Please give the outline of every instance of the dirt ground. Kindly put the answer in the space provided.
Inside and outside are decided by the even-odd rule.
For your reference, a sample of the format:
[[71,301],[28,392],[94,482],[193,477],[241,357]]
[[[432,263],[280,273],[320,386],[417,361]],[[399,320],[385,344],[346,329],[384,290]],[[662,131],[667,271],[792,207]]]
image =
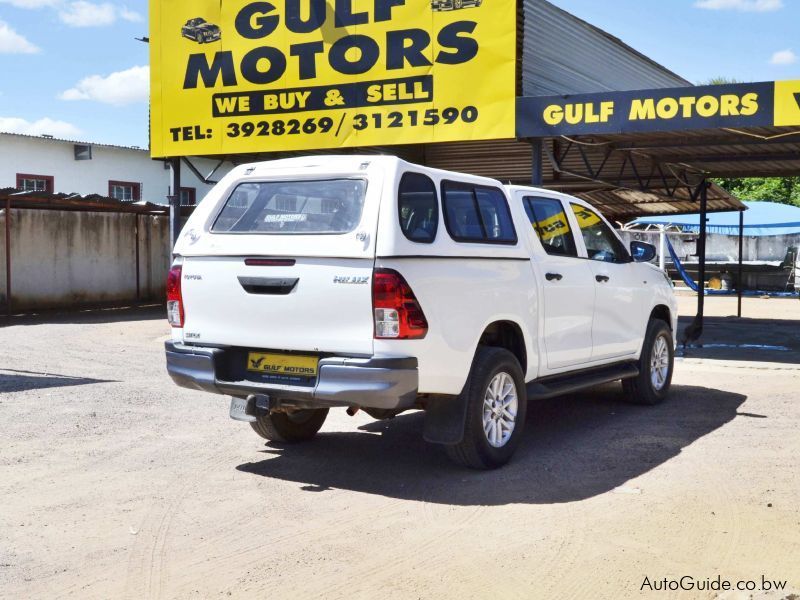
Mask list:
[[[110,311],[18,319],[0,330],[0,596],[7,598],[526,598],[747,598],[750,594],[707,591],[650,592],[664,578],[752,580],[759,584],[754,597],[780,598],[800,589],[800,307],[797,299],[745,299],[744,321],[735,320],[735,300],[709,297],[703,347],[691,347],[678,359],[672,397],[659,407],[645,408],[622,404],[618,385],[530,406],[526,438],[512,464],[487,474],[452,467],[440,449],[421,441],[421,414],[407,414],[385,423],[334,411],[316,440],[297,448],[264,443],[246,425],[228,420],[228,399],[173,387],[165,372],[162,345],[168,331],[161,309]],[[759,591],[762,579],[789,581],[785,592],[765,595]],[[695,298],[681,297],[682,315],[693,314]]]

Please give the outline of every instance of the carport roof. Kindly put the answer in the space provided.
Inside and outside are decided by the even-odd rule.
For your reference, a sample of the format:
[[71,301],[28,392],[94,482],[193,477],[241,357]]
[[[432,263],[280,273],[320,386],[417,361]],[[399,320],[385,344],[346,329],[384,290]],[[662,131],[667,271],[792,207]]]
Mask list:
[[[705,178],[772,177],[797,176],[800,172],[800,127],[727,128],[672,132],[625,133],[598,135],[560,136],[542,141],[549,169],[545,169],[545,185],[573,192],[595,204],[611,218],[625,220],[639,216],[690,213],[698,210],[698,199],[692,197],[692,190]],[[708,194],[708,211],[713,212],[747,209],[738,199],[717,185],[713,185]]]
[[[697,188],[707,178],[792,176],[800,174],[800,81],[738,84],[563,96],[517,98],[517,134],[519,138],[538,139],[542,144],[544,184],[576,193],[595,204],[611,218],[622,221],[640,216],[698,212],[699,206]],[[708,192],[708,212],[747,210],[745,205],[717,185]]]

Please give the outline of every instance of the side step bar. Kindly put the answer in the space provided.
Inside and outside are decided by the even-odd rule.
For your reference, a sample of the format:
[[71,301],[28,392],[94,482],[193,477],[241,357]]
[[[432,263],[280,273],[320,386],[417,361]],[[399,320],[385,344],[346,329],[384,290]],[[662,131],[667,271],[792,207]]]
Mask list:
[[635,377],[639,375],[639,369],[636,362],[626,362],[562,375],[552,376],[533,381],[527,384],[527,394],[529,399],[543,400],[570,393],[613,381]]

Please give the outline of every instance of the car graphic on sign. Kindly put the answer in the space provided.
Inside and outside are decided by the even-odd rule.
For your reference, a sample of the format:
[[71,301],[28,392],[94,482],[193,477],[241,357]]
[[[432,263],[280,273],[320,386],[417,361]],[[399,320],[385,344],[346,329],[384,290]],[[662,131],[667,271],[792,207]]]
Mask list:
[[181,36],[194,41],[200,44],[216,41],[221,39],[221,30],[219,26],[209,23],[202,18],[194,18],[188,20],[181,30]]
[[481,6],[483,0],[432,0],[431,5],[433,11],[445,11],[462,9],[470,6],[475,7]]

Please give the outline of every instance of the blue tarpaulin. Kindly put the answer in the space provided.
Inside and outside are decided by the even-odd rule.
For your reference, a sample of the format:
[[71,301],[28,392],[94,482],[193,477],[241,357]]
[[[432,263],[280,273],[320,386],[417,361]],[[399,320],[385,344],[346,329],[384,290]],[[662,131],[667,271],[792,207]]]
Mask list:
[[[665,236],[666,245],[671,258],[676,269],[686,285],[693,291],[698,292],[699,290],[699,286],[690,276],[682,264],[670,241],[668,236]],[[721,290],[705,289],[706,295],[723,295],[732,293],[732,290]]]
[[[745,201],[748,210],[744,212],[744,236],[751,236],[789,235],[800,233],[800,207],[770,202],[763,202]],[[638,225],[663,225],[680,227],[686,232],[699,232],[700,214],[688,214],[654,217],[643,217],[633,222]],[[708,233],[738,235],[739,227],[739,211],[734,212],[714,213],[708,213],[707,229]]]

